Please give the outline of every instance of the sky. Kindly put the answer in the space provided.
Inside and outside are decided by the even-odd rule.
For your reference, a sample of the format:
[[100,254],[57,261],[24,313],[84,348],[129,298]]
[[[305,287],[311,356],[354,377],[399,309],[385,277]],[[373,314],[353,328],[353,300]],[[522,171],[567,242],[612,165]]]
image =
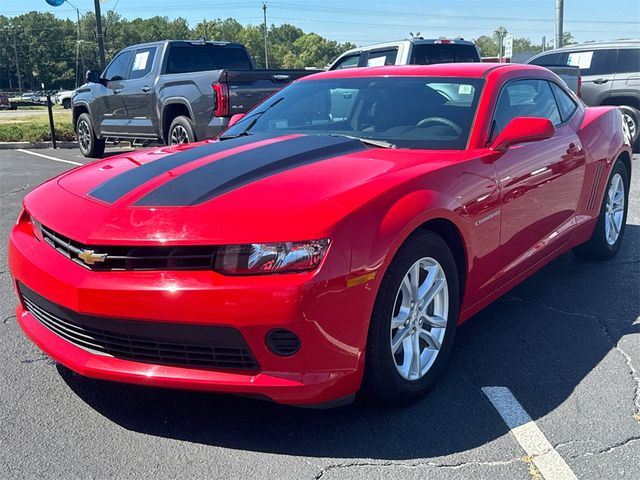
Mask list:
[[[554,34],[555,0],[406,0],[393,2],[380,0],[324,0],[320,1],[298,0],[267,1],[267,20],[269,24],[292,23],[307,32],[314,32],[333,40],[364,45],[407,38],[410,32],[429,38],[444,36],[471,39],[490,34],[500,25],[517,37],[526,37],[539,44],[543,35],[551,42]],[[564,29],[572,33],[577,42],[607,40],[622,38],[640,38],[640,0],[565,0]],[[112,8],[126,18],[147,17],[162,15],[170,18],[185,17],[193,27],[200,20],[233,17],[243,24],[257,24],[262,22],[262,1],[251,0],[101,0],[103,13]],[[75,19],[76,13],[72,5],[82,12],[93,10],[94,0],[71,0],[60,7],[51,7],[43,0],[0,0],[0,15],[12,16],[34,10],[52,13],[59,17]]]

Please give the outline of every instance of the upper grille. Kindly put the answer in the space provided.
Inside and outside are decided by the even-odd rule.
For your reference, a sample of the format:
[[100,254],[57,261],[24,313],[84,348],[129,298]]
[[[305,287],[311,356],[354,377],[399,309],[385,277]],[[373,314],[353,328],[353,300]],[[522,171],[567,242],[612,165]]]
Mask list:
[[240,332],[231,327],[134,321],[80,314],[49,301],[18,282],[19,292],[28,312],[44,326],[57,335],[78,347],[96,354],[105,355],[137,362],[178,366],[256,371],[259,367]]
[[[39,224],[43,239],[58,251],[76,263],[92,270],[212,270],[216,251],[216,246],[186,246],[182,247],[142,246],[134,247],[122,246],[90,246],[84,245],[60,234],[43,225]],[[77,255],[89,250],[97,254],[106,254],[104,261],[88,264]]]

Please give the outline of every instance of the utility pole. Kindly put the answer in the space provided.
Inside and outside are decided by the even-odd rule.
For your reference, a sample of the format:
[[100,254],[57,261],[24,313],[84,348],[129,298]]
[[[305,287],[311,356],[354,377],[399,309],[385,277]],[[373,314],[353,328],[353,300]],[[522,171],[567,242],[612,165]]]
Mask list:
[[80,47],[81,37],[80,18],[79,11],[76,7],[77,17],[77,32],[76,53],[76,57],[75,80],[75,88],[78,89],[79,79],[79,65]]
[[22,90],[22,82],[20,70],[19,65],[18,55],[16,41],[15,34],[15,30],[13,30],[13,44],[15,59],[16,70],[18,82],[18,88],[21,93]]
[[105,56],[104,35],[102,30],[101,13],[100,4],[100,0],[94,0],[95,13],[96,19],[96,29],[99,53],[100,65],[101,72],[105,67]]
[[561,48],[563,45],[563,14],[564,0],[556,0],[556,6],[555,29],[555,48]]
[[268,39],[267,22],[267,18],[266,14],[267,10],[267,6],[266,2],[263,2],[262,9],[263,9],[264,23],[264,40],[265,62],[265,68],[267,69],[269,68],[268,51]]
[[546,36],[542,36],[542,52],[545,52],[546,50]]

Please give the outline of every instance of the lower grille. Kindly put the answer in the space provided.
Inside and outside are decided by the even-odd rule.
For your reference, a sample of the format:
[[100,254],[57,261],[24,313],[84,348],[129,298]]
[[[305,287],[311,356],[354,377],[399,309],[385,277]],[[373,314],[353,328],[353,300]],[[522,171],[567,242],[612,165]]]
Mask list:
[[260,368],[239,331],[230,327],[132,321],[81,314],[73,311],[49,301],[18,282],[19,292],[28,312],[41,324],[57,335],[78,347],[96,354],[145,363],[192,367],[254,371]]

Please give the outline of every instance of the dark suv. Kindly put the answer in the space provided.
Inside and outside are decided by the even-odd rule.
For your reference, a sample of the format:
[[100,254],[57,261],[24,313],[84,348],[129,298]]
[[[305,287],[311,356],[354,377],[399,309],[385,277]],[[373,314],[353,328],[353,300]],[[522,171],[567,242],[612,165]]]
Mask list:
[[622,109],[625,122],[634,147],[638,148],[640,133],[640,40],[627,40],[623,41],[605,42],[579,44],[545,52],[532,57],[527,63],[538,65],[571,65],[579,67],[582,79],[581,98],[588,106],[609,105],[618,105]]

